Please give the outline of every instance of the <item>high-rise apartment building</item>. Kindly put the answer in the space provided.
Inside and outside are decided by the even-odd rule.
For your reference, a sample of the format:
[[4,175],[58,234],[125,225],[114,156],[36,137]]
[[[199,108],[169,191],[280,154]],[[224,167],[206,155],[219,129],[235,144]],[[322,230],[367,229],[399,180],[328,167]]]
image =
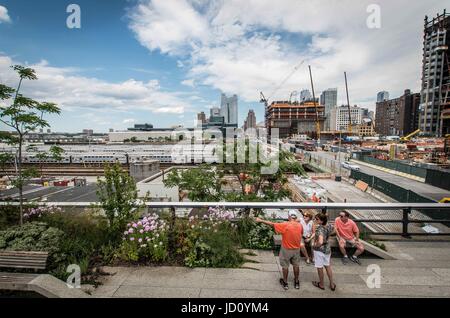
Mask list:
[[[334,131],[349,131],[349,111],[348,106],[343,105],[341,106],[333,108],[330,113],[330,125],[331,125],[330,129]],[[364,109],[361,108],[355,105],[350,107],[351,121],[352,127],[358,125],[362,124]]]
[[337,88],[330,88],[324,91],[323,91],[321,95],[320,96],[320,105],[323,105],[325,110],[325,116],[326,118],[325,123],[325,127],[324,127],[326,131],[330,130],[331,125],[330,122],[330,118],[331,110],[335,107],[337,106]]
[[202,127],[202,125],[206,123],[206,116],[204,112],[203,111],[197,114],[197,126]]
[[220,108],[218,107],[212,107],[210,110],[210,117],[216,117],[220,116]]
[[228,97],[224,94],[222,94],[221,97],[221,104],[220,115],[224,117],[224,120],[226,124],[236,125],[237,128],[238,120],[238,99],[237,95],[233,95],[232,97]]
[[430,21],[426,15],[424,23],[423,55],[422,64],[422,79],[420,109],[419,128],[422,133],[435,136],[442,136],[450,133],[450,69],[448,52],[450,44],[450,15],[444,10],[443,14],[439,14]]
[[385,91],[380,91],[382,92],[378,92],[377,97],[377,102],[381,102],[387,100],[389,100],[389,92]]
[[250,128],[256,128],[256,116],[254,110],[250,109],[248,113],[247,117],[244,123],[244,130],[246,130]]
[[386,136],[393,135],[404,136],[416,130],[418,126],[419,115],[420,93],[412,93],[408,88],[401,97],[376,103],[375,124],[376,133]]
[[312,96],[311,92],[307,89],[304,89],[300,91],[300,95],[299,102],[303,102],[312,100]]

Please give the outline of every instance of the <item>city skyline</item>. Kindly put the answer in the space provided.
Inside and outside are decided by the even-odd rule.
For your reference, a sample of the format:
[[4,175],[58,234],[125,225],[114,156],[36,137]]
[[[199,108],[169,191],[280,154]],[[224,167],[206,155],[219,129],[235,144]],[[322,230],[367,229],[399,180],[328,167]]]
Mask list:
[[[387,90],[394,96],[400,96],[406,87],[415,92],[420,92],[423,20],[426,15],[433,16],[443,10],[442,4],[438,1],[411,4],[405,1],[381,4],[381,29],[369,29],[366,25],[368,1],[362,1],[346,10],[325,1],[320,12],[316,12],[311,4],[300,1],[292,6],[292,2],[283,1],[263,20],[255,19],[269,6],[269,2],[258,2],[249,10],[250,3],[229,1],[225,3],[143,1],[113,2],[103,5],[83,0],[77,2],[81,9],[81,29],[67,29],[66,24],[66,4],[43,1],[37,4],[20,1],[1,1],[0,36],[3,40],[0,50],[0,82],[15,87],[18,81],[9,67],[14,64],[24,64],[36,69],[39,80],[24,86],[24,94],[34,98],[58,103],[62,109],[62,116],[49,118],[52,131],[76,132],[87,128],[107,132],[109,128],[124,129],[143,122],[158,123],[155,127],[168,127],[178,124],[193,128],[197,113],[220,106],[220,94],[237,95],[239,99],[239,126],[243,123],[249,109],[254,109],[257,120],[262,121],[264,110],[259,102],[259,91],[269,94],[303,58],[313,69],[316,98],[329,87],[337,87],[340,92],[344,92],[343,70],[348,71],[350,103],[375,110],[376,92]],[[309,80],[305,63],[270,100],[287,100],[291,91],[309,87]],[[297,20],[297,5],[308,17],[305,21]],[[339,94],[337,105],[346,104],[343,94]],[[393,50],[376,50],[385,44]],[[398,73],[404,74],[401,79],[393,80]],[[35,16],[38,6],[43,15]],[[156,33],[158,24],[165,27]],[[270,14],[276,15],[278,19],[271,19]]]

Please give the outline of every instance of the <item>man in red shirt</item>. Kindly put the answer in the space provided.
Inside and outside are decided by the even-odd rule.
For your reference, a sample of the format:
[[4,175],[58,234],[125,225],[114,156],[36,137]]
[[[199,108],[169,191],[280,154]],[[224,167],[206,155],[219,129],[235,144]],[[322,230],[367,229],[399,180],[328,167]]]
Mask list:
[[256,218],[254,221],[273,226],[277,233],[281,234],[282,238],[281,249],[280,248],[279,258],[283,273],[283,278],[280,278],[280,283],[286,291],[288,288],[288,283],[287,283],[289,268],[289,264],[293,264],[294,276],[294,286],[296,289],[300,289],[299,276],[300,252],[301,244],[301,240],[303,233],[303,227],[297,220],[297,212],[291,209],[288,213],[288,222],[275,223]]
[[358,256],[364,252],[364,246],[359,240],[359,230],[356,224],[353,220],[349,219],[349,213],[346,211],[341,211],[338,217],[335,221],[336,236],[338,241],[340,251],[343,255],[342,261],[344,265],[348,263],[348,258],[347,253],[345,248],[348,243],[352,247],[356,248],[355,254],[350,257],[350,260],[360,265],[362,264],[358,258]]

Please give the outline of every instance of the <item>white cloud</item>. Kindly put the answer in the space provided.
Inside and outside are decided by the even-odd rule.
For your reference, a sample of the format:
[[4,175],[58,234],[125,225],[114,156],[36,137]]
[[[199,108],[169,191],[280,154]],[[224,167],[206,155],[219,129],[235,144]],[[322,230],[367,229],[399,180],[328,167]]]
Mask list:
[[0,5],[0,24],[4,22],[7,23],[11,22],[10,16],[8,15],[8,11],[6,7]]
[[374,107],[375,94],[381,90],[389,90],[392,96],[400,95],[406,87],[418,92],[420,83],[423,19],[426,14],[433,15],[442,11],[442,1],[436,0],[411,2],[406,0],[391,1],[378,0],[381,10],[381,29],[368,29],[366,21],[369,14],[366,10],[373,0],[332,0],[298,1],[280,0],[275,2],[271,0],[175,1],[163,5],[161,1],[146,1],[132,9],[130,26],[140,43],[149,49],[180,57],[188,72],[184,84],[195,82],[213,87],[228,93],[236,93],[246,101],[258,101],[259,91],[269,94],[295,67],[302,59],[307,60],[273,97],[287,99],[291,91],[310,87],[307,65],[311,64],[317,93],[329,87],[338,87],[338,102],[345,102],[343,71],[348,71],[350,103]]
[[180,83],[186,86],[193,87],[195,87],[195,83],[194,79],[188,79],[184,80]]
[[[192,107],[180,93],[166,91],[161,88],[157,80],[152,80],[145,82],[129,79],[125,81],[116,83],[79,75],[76,68],[63,68],[53,67],[46,60],[28,66],[35,69],[38,77],[38,81],[28,81],[23,84],[23,94],[32,98],[54,102],[58,104],[64,111],[85,110],[90,110],[127,113],[131,110],[146,111],[154,113],[167,113],[180,114]],[[13,87],[17,86],[17,75],[9,66],[16,64],[24,64],[4,55],[0,55],[0,82]]]
[[125,124],[135,123],[136,122],[135,119],[131,118],[127,118],[129,119],[124,119],[122,123]]
[[159,49],[164,53],[181,53],[181,49],[186,46],[193,45],[195,42],[207,40],[207,24],[204,18],[196,11],[184,0],[171,1],[159,0],[155,0],[146,4],[140,3],[130,15],[132,22],[129,27],[135,32],[138,40],[151,50]]

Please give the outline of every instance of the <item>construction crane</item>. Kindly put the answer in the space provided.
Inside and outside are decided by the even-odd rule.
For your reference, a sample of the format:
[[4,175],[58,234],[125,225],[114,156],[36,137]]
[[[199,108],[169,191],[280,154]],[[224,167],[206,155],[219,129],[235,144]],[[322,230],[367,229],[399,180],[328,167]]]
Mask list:
[[313,101],[316,113],[316,120],[315,125],[316,123],[316,128],[317,140],[319,144],[320,142],[320,126],[318,110],[315,97],[315,93],[314,88],[312,74],[310,65],[308,66],[309,70],[310,78],[312,91],[313,97]]
[[350,106],[348,90],[347,81],[347,76],[345,70],[344,72],[345,82],[346,94],[348,110],[349,122],[348,126],[348,130],[351,134],[352,130],[352,123],[351,110]]
[[263,92],[260,92],[260,103],[264,103],[265,109],[265,124],[267,128],[268,126],[268,115],[269,101],[284,84],[288,81],[291,76],[293,76],[296,71],[304,64],[305,60],[304,58],[301,62],[296,65],[293,69],[280,83],[268,96],[268,99],[264,96]]
[[419,129],[418,129],[405,136],[400,138],[401,141],[408,141],[413,137],[422,131]]

